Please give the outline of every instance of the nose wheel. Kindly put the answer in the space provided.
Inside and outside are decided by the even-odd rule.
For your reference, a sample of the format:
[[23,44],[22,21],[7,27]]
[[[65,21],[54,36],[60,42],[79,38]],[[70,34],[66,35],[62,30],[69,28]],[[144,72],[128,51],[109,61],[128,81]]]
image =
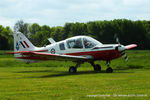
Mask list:
[[107,61],[106,63],[108,67],[106,70],[106,73],[112,73],[113,71],[113,70],[110,66],[110,61]]

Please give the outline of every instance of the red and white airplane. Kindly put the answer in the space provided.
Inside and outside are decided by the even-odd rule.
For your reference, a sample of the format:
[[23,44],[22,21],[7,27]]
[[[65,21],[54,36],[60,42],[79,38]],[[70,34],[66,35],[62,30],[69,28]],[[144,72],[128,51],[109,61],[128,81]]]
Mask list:
[[118,58],[122,56],[125,56],[125,60],[129,60],[128,59],[125,53],[125,50],[133,48],[137,46],[136,44],[133,44],[125,46],[120,44],[103,44],[96,40],[90,37],[86,36],[77,36],[69,38],[68,39],[57,42],[56,42],[51,38],[47,39],[49,40],[51,44],[43,47],[35,47],[23,34],[19,32],[15,32],[14,35],[14,52],[10,52],[7,54],[14,54],[15,58],[25,62],[28,63],[34,62],[37,61],[54,60],[65,61],[71,61],[76,62],[76,65],[69,68],[69,72],[73,73],[77,71],[77,69],[80,65],[81,64],[85,62],[89,62],[93,67],[95,72],[96,71],[101,71],[101,66],[97,64],[94,63],[94,61],[101,60],[105,60],[108,67],[106,70],[107,73],[112,73],[113,71],[113,69],[109,66],[111,60]]

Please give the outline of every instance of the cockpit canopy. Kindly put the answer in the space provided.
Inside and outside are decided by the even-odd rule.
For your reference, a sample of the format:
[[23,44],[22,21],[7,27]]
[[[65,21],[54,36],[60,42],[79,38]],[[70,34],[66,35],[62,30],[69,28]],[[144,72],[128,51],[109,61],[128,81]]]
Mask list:
[[80,48],[78,49],[85,48],[92,48],[98,45],[102,45],[103,44],[98,41],[90,37],[86,36],[75,36],[77,37],[69,38],[66,42],[68,43],[66,43],[68,48],[70,49],[73,48]]

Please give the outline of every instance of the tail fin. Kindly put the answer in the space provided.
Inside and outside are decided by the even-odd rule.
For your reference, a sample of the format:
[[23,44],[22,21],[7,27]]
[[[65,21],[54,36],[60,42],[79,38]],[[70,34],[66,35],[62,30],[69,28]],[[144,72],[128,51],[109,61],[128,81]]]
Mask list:
[[14,32],[14,49],[15,53],[17,51],[28,51],[36,49],[35,48],[35,47],[25,36],[25,35],[20,32]]

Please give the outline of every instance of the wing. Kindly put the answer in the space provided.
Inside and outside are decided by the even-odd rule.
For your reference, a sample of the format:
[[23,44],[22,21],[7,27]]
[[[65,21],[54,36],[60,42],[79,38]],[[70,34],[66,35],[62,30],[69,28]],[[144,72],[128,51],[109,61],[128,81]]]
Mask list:
[[47,58],[45,59],[49,60],[58,60],[69,61],[67,60],[72,61],[85,61],[93,59],[92,58],[85,56],[87,57],[83,56],[77,56],[65,55],[61,54],[63,55],[59,54],[55,54],[45,53],[34,52],[31,54],[37,57]]
[[37,52],[33,51],[22,51],[18,52],[10,52],[6,54],[19,54],[24,56],[18,57],[15,58],[20,59],[24,59],[39,60],[58,60],[61,61],[59,60],[64,61],[89,61],[93,59],[91,56],[74,56],[61,54],[57,54],[43,53],[40,51],[41,52],[37,51],[39,52],[35,51]]

